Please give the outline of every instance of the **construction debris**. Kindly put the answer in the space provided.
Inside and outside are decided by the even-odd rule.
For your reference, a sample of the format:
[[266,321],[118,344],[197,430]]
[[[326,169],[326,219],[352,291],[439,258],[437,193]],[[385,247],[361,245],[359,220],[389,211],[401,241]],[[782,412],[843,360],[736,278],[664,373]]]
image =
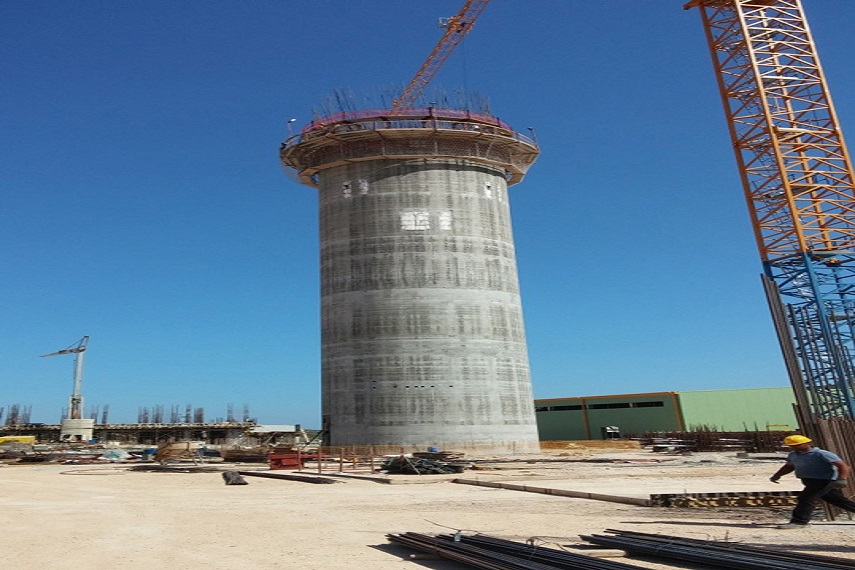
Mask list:
[[248,483],[238,471],[224,471],[222,475],[226,485],[247,485]]
[[458,462],[463,460],[465,456],[465,453],[452,451],[429,451],[425,452],[413,452],[412,456],[417,458],[448,462]]
[[456,474],[461,473],[465,470],[463,465],[452,464],[438,460],[401,455],[395,457],[389,458],[382,464],[380,469],[388,474],[415,474],[419,475],[432,474]]
[[201,447],[201,442],[189,441],[178,441],[174,442],[166,442],[159,444],[154,457],[155,461],[165,466],[169,461],[192,461],[194,464],[202,462]]

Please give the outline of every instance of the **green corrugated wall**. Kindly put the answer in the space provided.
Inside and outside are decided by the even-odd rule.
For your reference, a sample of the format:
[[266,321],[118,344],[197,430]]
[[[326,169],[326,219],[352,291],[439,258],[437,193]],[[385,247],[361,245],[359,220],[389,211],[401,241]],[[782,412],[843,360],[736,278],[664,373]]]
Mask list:
[[[536,414],[540,441],[557,440],[602,439],[602,427],[615,426],[619,428],[621,434],[651,431],[672,431],[680,429],[679,411],[676,406],[674,393],[670,392],[656,393],[535,400]],[[580,410],[555,410],[555,408],[575,406],[584,408]]]
[[708,427],[714,431],[771,430],[776,431],[795,430],[797,423],[792,407],[795,402],[793,390],[789,387],[773,388],[692,391],[678,393],[687,430]]
[[[598,439],[603,437],[601,427],[617,425],[622,435],[661,431],[690,431],[694,429],[707,428],[717,431],[750,431],[759,430],[785,431],[795,429],[797,424],[793,410],[794,396],[791,387],[670,392],[547,399],[534,400],[540,441]],[[554,409],[571,406],[583,409]]]

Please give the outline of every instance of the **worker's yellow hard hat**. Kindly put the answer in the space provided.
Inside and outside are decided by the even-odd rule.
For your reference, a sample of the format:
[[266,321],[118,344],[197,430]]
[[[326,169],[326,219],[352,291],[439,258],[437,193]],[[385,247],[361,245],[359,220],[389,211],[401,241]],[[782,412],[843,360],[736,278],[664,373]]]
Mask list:
[[812,440],[802,435],[791,435],[784,438],[783,443],[786,446],[791,446],[798,445],[806,443],[810,443]]

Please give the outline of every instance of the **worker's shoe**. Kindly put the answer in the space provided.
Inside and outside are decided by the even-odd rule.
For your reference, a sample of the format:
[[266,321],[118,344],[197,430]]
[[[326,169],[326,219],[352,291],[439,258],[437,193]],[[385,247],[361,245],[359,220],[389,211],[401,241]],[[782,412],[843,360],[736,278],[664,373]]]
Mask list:
[[779,525],[775,528],[780,529],[802,529],[810,526],[808,522],[803,524],[790,522],[790,523]]

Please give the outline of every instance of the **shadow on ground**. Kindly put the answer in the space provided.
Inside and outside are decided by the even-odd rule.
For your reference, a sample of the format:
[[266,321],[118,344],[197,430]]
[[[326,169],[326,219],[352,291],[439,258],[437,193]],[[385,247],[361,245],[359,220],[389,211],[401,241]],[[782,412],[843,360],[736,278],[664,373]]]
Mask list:
[[471,570],[472,566],[462,564],[425,553],[420,552],[398,544],[382,544],[369,546],[390,555],[398,557],[403,561],[409,562],[430,570]]

